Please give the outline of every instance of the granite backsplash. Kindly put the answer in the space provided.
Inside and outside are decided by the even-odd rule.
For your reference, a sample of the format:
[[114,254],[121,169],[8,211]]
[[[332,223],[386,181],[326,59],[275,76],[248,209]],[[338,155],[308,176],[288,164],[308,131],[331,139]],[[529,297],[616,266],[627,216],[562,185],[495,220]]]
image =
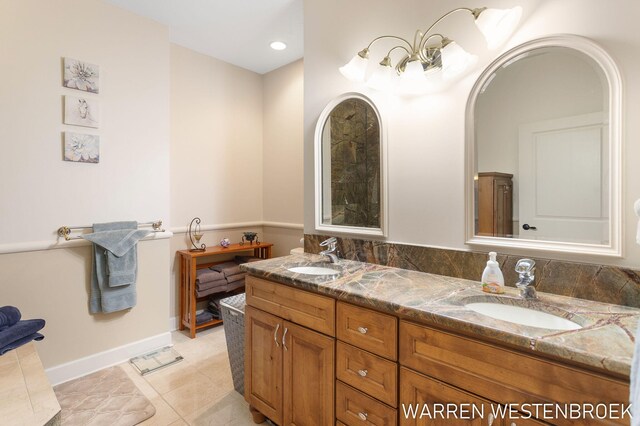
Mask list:
[[[600,302],[609,303],[640,308],[640,271],[619,267],[530,257],[536,261],[535,286],[538,291]],[[486,264],[487,252],[473,252],[391,243],[376,241],[338,237],[338,249],[342,258],[441,275],[479,281]],[[523,256],[498,255],[498,260],[505,278],[505,284],[514,287],[518,277],[514,270],[515,263]],[[329,236],[305,234],[304,243],[305,252],[317,253],[321,251],[319,243]]]

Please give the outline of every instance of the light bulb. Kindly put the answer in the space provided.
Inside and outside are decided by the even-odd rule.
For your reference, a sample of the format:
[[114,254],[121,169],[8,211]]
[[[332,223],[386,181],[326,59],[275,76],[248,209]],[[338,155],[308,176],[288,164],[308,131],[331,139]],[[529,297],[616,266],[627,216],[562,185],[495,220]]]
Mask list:
[[364,50],[355,55],[347,64],[339,68],[339,70],[343,76],[352,81],[359,82],[363,82],[364,80],[366,70],[368,63],[368,50],[364,48]]
[[478,58],[474,55],[470,54],[455,42],[449,42],[441,51],[443,78],[447,80],[451,79],[465,72]]
[[367,85],[372,88],[378,90],[388,92],[392,91],[396,86],[398,82],[398,76],[394,67],[389,64],[388,65],[384,65],[381,63],[376,69],[372,76],[371,76],[367,82]]
[[488,49],[494,49],[500,46],[511,34],[517,25],[522,15],[522,7],[518,6],[511,9],[486,9],[479,14],[475,21],[477,26],[484,36],[487,41]]
[[429,85],[427,78],[425,75],[423,66],[420,60],[412,60],[405,65],[404,71],[400,74],[399,91],[402,94],[416,94],[423,93]]

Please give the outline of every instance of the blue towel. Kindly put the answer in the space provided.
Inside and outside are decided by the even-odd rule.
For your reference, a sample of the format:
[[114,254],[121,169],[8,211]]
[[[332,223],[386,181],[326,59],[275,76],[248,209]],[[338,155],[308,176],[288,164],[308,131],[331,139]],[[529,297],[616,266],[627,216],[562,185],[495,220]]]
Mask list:
[[0,307],[0,331],[1,331],[15,324],[20,320],[21,316],[20,311],[16,307],[10,306]]
[[104,249],[103,253],[106,257],[106,269],[107,283],[109,287],[116,287],[135,283],[137,274],[137,254],[136,245],[138,241],[148,235],[151,231],[147,230],[129,229],[117,230],[96,232],[89,234],[82,235],[83,238],[94,243]]
[[33,340],[39,341],[45,338],[41,333],[33,333],[9,344],[3,347],[0,347],[0,356],[11,350],[28,343]]
[[22,320],[0,332],[0,348],[4,348],[10,346],[19,341],[41,330],[45,325],[45,321],[42,319],[31,319],[29,320]]
[[[109,286],[108,276],[107,272],[108,256],[109,251],[94,243],[94,259],[92,271],[91,290],[89,308],[91,313],[108,313],[128,309],[133,307],[137,304],[137,299],[135,281],[128,285]],[[127,221],[125,222],[118,222],[98,224],[93,225],[94,234],[108,231],[137,230],[137,222],[133,221]],[[112,248],[117,252],[113,255],[121,254],[125,248],[126,244],[119,245],[116,241]],[[128,242],[141,234],[132,234]],[[126,253],[132,250],[135,254],[135,245],[124,253]],[[147,233],[150,231],[141,231]]]

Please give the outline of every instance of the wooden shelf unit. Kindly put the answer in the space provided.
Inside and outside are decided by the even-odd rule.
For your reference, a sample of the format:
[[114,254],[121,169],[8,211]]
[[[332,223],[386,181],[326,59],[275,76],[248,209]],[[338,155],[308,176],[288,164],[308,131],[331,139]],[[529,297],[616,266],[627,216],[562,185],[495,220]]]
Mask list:
[[209,295],[202,298],[198,298],[196,294],[196,270],[209,267],[220,262],[202,263],[198,264],[197,259],[202,258],[235,253],[248,252],[252,251],[254,257],[265,259],[271,258],[272,254],[272,243],[261,242],[252,244],[247,243],[242,244],[233,244],[226,248],[219,246],[210,247],[203,251],[198,251],[194,252],[187,250],[181,250],[177,251],[180,263],[180,330],[189,329],[191,338],[195,338],[198,330],[211,326],[221,324],[222,320],[216,319],[197,325],[195,323],[197,301],[210,297]]

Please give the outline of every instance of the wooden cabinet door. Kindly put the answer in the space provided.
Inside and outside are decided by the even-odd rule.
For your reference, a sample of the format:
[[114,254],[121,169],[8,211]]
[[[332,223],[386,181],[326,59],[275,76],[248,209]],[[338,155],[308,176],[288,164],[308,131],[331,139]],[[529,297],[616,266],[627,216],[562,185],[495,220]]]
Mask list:
[[400,401],[399,414],[401,426],[427,425],[432,426],[503,426],[502,419],[492,419],[492,413],[491,402],[408,369],[401,367],[400,372]]
[[284,410],[284,426],[294,425],[299,426],[332,426],[335,421],[334,410],[335,364],[335,339],[283,320],[284,326],[283,348],[284,364],[283,378]]
[[282,424],[282,401],[283,355],[282,346],[283,320],[275,316],[246,305],[245,312],[245,398],[250,405],[254,407],[277,424]]

